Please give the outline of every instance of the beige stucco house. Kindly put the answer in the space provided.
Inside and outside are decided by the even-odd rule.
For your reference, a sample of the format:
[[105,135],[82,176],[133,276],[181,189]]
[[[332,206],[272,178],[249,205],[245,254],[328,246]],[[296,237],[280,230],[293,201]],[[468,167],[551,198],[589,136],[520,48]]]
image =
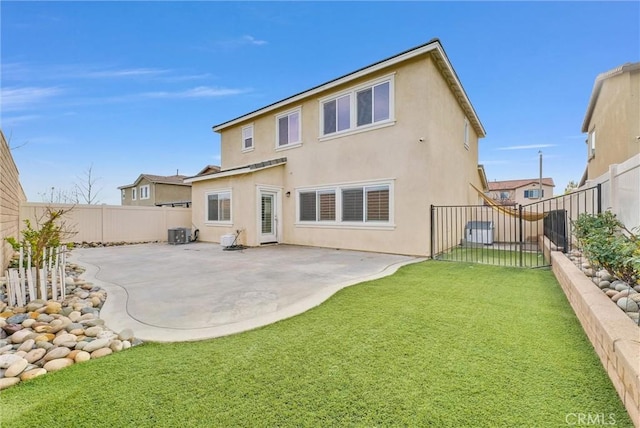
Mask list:
[[640,62],[628,63],[597,76],[582,127],[582,132],[587,133],[587,169],[581,181],[594,180],[608,171],[610,165],[621,163],[640,153]]
[[220,243],[222,235],[240,233],[239,242],[250,247],[275,242],[293,244],[428,256],[430,249],[430,205],[435,204],[477,204],[481,198],[472,186],[482,189],[486,183],[482,168],[478,166],[478,140],[485,136],[485,131],[439,40],[432,41],[213,127],[221,136],[221,168],[220,172],[187,178],[184,182],[192,184],[193,222],[200,230],[200,240]]
[[[488,182],[488,190],[487,195],[497,203],[501,205],[511,206],[516,205],[526,205],[544,199],[552,198],[555,185],[553,179],[545,176],[540,182],[540,178],[493,181]],[[542,192],[540,192],[540,184],[542,184]]]
[[117,187],[121,192],[121,205],[130,206],[162,206],[189,207],[191,203],[191,184],[183,182],[186,176],[182,175],[162,176],[147,174],[141,174],[133,184]]

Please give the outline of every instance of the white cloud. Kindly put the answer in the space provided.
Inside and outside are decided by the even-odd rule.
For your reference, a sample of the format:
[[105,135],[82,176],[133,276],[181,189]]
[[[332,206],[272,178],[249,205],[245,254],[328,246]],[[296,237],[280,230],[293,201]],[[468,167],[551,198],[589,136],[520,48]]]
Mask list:
[[248,44],[260,46],[262,45],[266,45],[268,42],[264,40],[261,40],[257,39],[250,35],[244,35],[241,40],[245,43]]
[[242,89],[220,88],[204,86],[200,86],[188,90],[173,92],[169,92],[165,91],[144,93],[142,96],[150,98],[205,98],[235,95],[250,92],[246,89]]
[[244,35],[239,38],[215,41],[212,43],[214,47],[229,49],[236,48],[244,46],[263,46],[269,43],[265,40],[258,39],[251,35]]
[[45,101],[63,92],[60,88],[54,87],[9,87],[1,89],[2,109],[4,111],[12,111],[23,110]]
[[529,145],[518,145],[502,147],[497,148],[496,150],[502,150],[500,151],[509,150],[519,150],[536,149],[543,148],[554,147],[557,145],[553,144],[533,144]]
[[169,73],[171,70],[147,68],[135,68],[131,69],[109,70],[83,72],[79,69],[77,77],[98,78],[109,78],[132,77],[137,77],[142,76],[146,77]]

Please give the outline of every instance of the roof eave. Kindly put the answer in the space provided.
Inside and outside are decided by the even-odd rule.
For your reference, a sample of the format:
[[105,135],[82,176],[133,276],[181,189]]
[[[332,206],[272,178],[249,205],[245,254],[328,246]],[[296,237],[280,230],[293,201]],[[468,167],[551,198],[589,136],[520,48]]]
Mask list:
[[213,131],[218,133],[230,127],[291,104],[296,103],[325,91],[360,78],[377,71],[427,53],[434,53],[437,66],[445,77],[456,97],[463,107],[479,138],[486,137],[486,132],[477,115],[466,93],[438,39],[434,39],[425,44],[401,53],[333,80],[269,105],[226,122],[212,126]]
[[589,126],[596,102],[602,87],[604,81],[612,77],[629,72],[640,70],[640,61],[635,63],[627,63],[608,71],[602,73],[597,76],[592,91],[588,104],[587,109],[581,130],[584,133],[589,132]]

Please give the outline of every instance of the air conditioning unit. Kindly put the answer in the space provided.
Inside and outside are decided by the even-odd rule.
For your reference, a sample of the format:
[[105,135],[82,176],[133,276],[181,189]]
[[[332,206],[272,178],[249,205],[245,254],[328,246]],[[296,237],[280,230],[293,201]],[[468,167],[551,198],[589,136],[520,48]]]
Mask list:
[[230,247],[234,244],[236,236],[232,234],[226,234],[221,236],[220,241],[220,245],[224,248]]
[[494,226],[492,221],[469,221],[465,228],[465,239],[467,243],[488,245],[492,245],[494,240],[493,234],[494,230]]
[[185,244],[189,242],[190,236],[190,229],[184,228],[173,228],[168,230],[168,243],[174,245],[181,244]]

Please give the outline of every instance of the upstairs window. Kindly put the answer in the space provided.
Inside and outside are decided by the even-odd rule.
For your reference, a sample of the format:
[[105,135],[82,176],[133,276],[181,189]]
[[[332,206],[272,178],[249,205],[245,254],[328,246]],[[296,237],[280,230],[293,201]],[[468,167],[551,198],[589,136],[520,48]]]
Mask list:
[[588,141],[587,139],[588,147],[588,157],[589,159],[595,156],[596,148],[596,132],[597,131],[593,130],[588,134]]
[[538,199],[542,197],[544,197],[544,190],[542,190],[542,194],[540,190],[541,189],[533,189],[529,190],[525,190],[524,193],[524,197],[527,198],[534,199]]
[[131,189],[132,193],[132,200],[136,200],[137,198],[137,187],[136,189],[135,187]]
[[385,82],[357,92],[357,126],[362,126],[389,119],[389,109],[390,95],[389,82]]
[[140,187],[140,200],[149,199],[149,185],[145,185]]
[[254,132],[253,125],[249,125],[242,128],[242,151],[248,151],[254,149]]
[[326,136],[372,126],[390,121],[393,115],[393,77],[372,84],[366,85],[338,95],[321,100],[321,135]]
[[469,122],[467,118],[465,118],[464,123],[464,145],[465,149],[469,150]]
[[124,200],[126,197],[126,190],[124,189],[122,189],[121,194],[122,199]]
[[301,109],[296,109],[296,110],[277,116],[276,119],[277,128],[276,137],[277,144],[276,148],[282,148],[297,145],[301,143],[301,122],[300,117]]
[[350,129],[351,125],[351,116],[350,112],[351,108],[351,95],[347,95],[328,101],[323,104],[324,124],[324,133],[325,135]]

